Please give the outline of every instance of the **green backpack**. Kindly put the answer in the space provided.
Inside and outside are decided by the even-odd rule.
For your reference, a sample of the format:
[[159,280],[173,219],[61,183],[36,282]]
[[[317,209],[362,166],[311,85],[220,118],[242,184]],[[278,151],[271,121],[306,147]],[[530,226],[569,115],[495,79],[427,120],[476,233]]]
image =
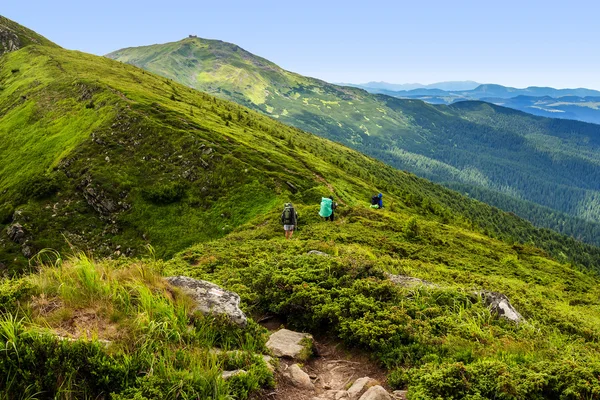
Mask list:
[[286,225],[292,225],[294,222],[294,212],[295,212],[294,208],[290,205],[286,205],[283,212],[283,223]]

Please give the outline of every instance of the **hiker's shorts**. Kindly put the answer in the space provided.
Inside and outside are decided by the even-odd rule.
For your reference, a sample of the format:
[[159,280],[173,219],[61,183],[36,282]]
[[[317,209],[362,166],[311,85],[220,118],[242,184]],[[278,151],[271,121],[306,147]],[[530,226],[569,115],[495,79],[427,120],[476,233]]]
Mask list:
[[285,231],[293,231],[294,229],[294,225],[283,225]]

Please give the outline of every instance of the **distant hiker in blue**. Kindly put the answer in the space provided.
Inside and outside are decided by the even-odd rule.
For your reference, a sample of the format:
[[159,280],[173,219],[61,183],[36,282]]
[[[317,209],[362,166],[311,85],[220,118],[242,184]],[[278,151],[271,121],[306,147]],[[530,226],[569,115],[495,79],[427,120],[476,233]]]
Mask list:
[[285,233],[285,239],[291,239],[294,231],[297,225],[298,214],[293,207],[292,203],[287,203],[284,205],[284,209],[281,216],[281,220]]
[[338,204],[333,202],[333,196],[331,196],[328,198],[323,197],[321,202],[319,215],[327,220],[334,221],[334,211]]
[[382,198],[382,193],[380,193],[377,195],[372,196],[371,201],[371,208],[380,209],[384,207],[383,205]]

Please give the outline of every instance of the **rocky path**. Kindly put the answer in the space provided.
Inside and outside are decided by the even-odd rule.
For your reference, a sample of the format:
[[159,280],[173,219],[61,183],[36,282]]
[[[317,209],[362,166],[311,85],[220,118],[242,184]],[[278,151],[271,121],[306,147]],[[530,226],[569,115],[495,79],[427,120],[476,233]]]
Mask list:
[[394,400],[405,399],[405,393],[400,391],[392,392],[387,390],[385,386],[385,372],[368,359],[367,355],[344,351],[340,344],[330,340],[324,339],[316,341],[309,335],[283,329],[272,333],[267,347],[280,359],[275,373],[277,384],[275,389],[265,390],[253,397],[254,400],[262,399],[275,400]]

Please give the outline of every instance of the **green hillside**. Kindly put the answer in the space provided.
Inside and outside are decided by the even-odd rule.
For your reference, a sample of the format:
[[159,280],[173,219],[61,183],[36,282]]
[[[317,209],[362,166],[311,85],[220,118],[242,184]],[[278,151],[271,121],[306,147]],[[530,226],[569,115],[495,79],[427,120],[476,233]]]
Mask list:
[[[466,102],[449,106],[428,104],[417,100],[405,100],[367,93],[360,89],[333,85],[287,71],[232,44],[213,40],[188,38],[178,42],[118,50],[107,57],[138,66],[189,86],[250,107],[284,122],[350,146],[396,167],[442,183],[448,182],[476,185],[544,206],[584,220],[600,222],[599,172],[600,158],[600,127],[596,125],[536,117],[509,109],[478,102]],[[524,218],[531,218],[526,206],[506,210],[521,213]],[[585,241],[594,242],[597,238],[586,236]]]
[[[283,124],[241,106],[202,93],[125,63],[50,46],[30,45],[0,57],[0,264],[0,398],[218,399],[245,399],[276,383],[263,358],[267,331],[254,321],[266,314],[280,318],[287,326],[327,337],[351,351],[362,348],[388,373],[388,386],[408,389],[409,399],[600,399],[600,314],[599,293],[600,249],[544,229],[538,229],[522,219],[385,164],[343,146]],[[244,311],[251,317],[246,328],[235,327],[220,319],[191,313],[190,299],[163,281],[162,276],[183,275],[205,279],[240,294]],[[482,302],[481,290],[505,293],[526,320],[516,325],[499,317]],[[284,240],[279,219],[283,202],[293,201],[301,217],[293,240]],[[323,222],[318,215],[320,197],[333,195],[340,204],[335,222]],[[424,279],[416,286],[393,283],[388,273]],[[383,192],[385,209],[375,210],[367,206],[371,194]],[[220,373],[243,368],[247,372],[225,382]],[[76,249],[95,254],[97,261]],[[326,254],[307,254],[312,249]]]

